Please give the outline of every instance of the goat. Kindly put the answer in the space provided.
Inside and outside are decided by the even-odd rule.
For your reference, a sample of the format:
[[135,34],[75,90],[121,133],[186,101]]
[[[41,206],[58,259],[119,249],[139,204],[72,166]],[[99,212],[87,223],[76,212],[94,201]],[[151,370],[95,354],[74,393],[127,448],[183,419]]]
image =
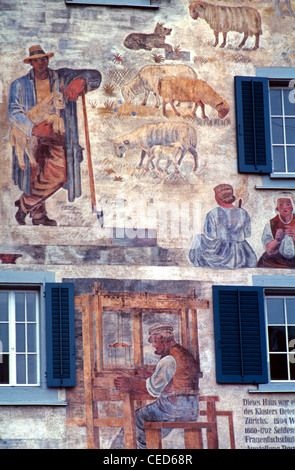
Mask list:
[[[39,124],[44,120],[52,124],[53,132],[64,134],[65,131],[63,118],[60,117],[60,109],[64,109],[65,105],[63,95],[59,92],[56,91],[51,93],[26,113],[27,117],[35,124]],[[10,142],[13,147],[15,147],[15,151],[20,168],[25,170],[26,166],[24,158],[24,152],[26,152],[32,167],[37,167],[37,163],[35,159],[35,154],[38,138],[34,136],[29,137],[14,125],[10,132]]]

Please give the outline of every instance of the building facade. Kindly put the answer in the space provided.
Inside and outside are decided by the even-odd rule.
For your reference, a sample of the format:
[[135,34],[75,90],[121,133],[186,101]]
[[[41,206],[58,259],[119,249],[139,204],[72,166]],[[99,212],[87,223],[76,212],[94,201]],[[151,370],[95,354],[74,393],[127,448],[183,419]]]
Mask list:
[[[156,323],[171,329],[182,355],[176,358],[170,402],[184,396],[199,398],[191,416],[169,413],[163,418],[144,420],[147,448],[291,449],[295,447],[295,98],[295,1],[243,0],[120,2],[82,2],[58,0],[0,1],[1,44],[0,95],[1,120],[0,361],[1,448],[98,449],[137,448],[138,408],[154,403],[165,391],[151,394],[150,376],[160,360],[149,341]],[[186,350],[194,362],[189,375],[182,367]],[[136,380],[147,386],[140,395]],[[186,386],[178,385],[185,376]]]

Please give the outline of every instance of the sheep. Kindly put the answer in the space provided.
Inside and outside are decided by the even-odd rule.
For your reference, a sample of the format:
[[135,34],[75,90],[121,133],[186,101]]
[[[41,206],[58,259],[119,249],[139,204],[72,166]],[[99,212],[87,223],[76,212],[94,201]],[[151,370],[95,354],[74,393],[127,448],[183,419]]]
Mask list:
[[[59,92],[56,91],[51,93],[26,113],[27,117],[35,124],[39,124],[44,120],[52,124],[53,132],[64,134],[65,133],[64,122],[59,113],[65,106],[63,95]],[[10,132],[10,142],[13,147],[15,147],[15,152],[21,169],[26,170],[26,165],[24,159],[24,150],[29,158],[29,161],[32,167],[37,167],[37,163],[35,159],[35,153],[38,140],[36,136],[27,137],[21,130],[14,126],[13,126]]]
[[[156,169],[160,172],[164,172],[168,173],[168,170],[171,164],[173,165],[175,173],[180,173],[178,164],[177,159],[180,149],[178,148],[174,154],[172,152],[174,148],[170,148],[162,146],[154,146],[151,150],[151,155],[147,162],[145,166],[146,171],[149,171],[149,166],[151,165],[153,170]],[[160,160],[166,160],[165,164],[164,169],[160,166]],[[155,158],[156,162],[154,163]]]
[[197,108],[200,105],[202,109],[202,115],[204,119],[208,119],[205,113],[205,103],[217,110],[219,118],[223,119],[228,113],[230,108],[226,100],[225,100],[211,88],[209,84],[202,80],[198,79],[194,79],[174,77],[164,77],[159,82],[159,93],[163,99],[162,108],[163,106],[163,115],[168,117],[166,110],[166,104],[169,103],[177,116],[181,116],[175,107],[174,101],[187,102],[196,103],[191,116],[195,117]]
[[156,99],[156,108],[160,108],[160,99],[158,91],[158,83],[160,78],[167,75],[191,78],[197,78],[197,74],[191,67],[184,65],[149,65],[143,67],[132,81],[122,87],[122,94],[126,102],[130,102],[137,94],[145,93],[143,103],[142,101],[142,106],[146,105],[150,91],[152,92]]
[[161,122],[159,123],[146,124],[137,129],[114,140],[114,146],[117,157],[122,158],[126,150],[137,148],[141,149],[141,158],[137,169],[141,169],[145,156],[148,155],[149,162],[153,159],[155,146],[172,147],[178,149],[181,153],[178,163],[179,166],[188,150],[194,157],[194,166],[193,171],[196,171],[198,166],[196,146],[197,144],[197,138],[195,129],[191,126],[185,123],[169,122]]
[[219,33],[223,33],[223,42],[220,47],[224,47],[226,44],[226,39],[228,31],[236,31],[240,33],[244,33],[243,39],[239,45],[239,48],[243,47],[249,35],[251,36],[255,35],[255,45],[253,50],[258,49],[259,45],[259,38],[262,33],[261,24],[261,18],[259,12],[255,9],[251,7],[241,6],[238,7],[214,5],[203,1],[195,1],[190,4],[189,9],[190,14],[193,19],[203,18],[214,31],[215,39],[214,48],[219,43]]

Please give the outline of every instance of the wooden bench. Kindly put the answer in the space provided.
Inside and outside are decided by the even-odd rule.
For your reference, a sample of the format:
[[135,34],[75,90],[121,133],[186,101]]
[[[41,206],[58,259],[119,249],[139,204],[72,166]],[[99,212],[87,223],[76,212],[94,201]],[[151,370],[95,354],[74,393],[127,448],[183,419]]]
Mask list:
[[161,429],[184,429],[185,449],[203,449],[203,442],[202,429],[206,429],[207,441],[207,445],[208,449],[218,449],[217,416],[227,416],[229,424],[230,446],[233,450],[235,447],[235,442],[232,412],[230,411],[220,411],[216,410],[216,402],[220,400],[218,396],[199,396],[199,402],[206,402],[206,410],[200,410],[200,416],[206,416],[207,420],[205,421],[191,422],[146,422],[144,425],[146,431],[147,449],[162,449]]
[[[215,427],[215,423],[211,422],[147,422],[144,424],[146,435],[147,449],[162,449],[161,430],[165,428],[171,429],[175,429],[179,428],[184,429],[185,449],[203,449],[202,429],[206,429],[208,434],[208,432],[214,433]],[[219,448],[214,446],[209,448]]]

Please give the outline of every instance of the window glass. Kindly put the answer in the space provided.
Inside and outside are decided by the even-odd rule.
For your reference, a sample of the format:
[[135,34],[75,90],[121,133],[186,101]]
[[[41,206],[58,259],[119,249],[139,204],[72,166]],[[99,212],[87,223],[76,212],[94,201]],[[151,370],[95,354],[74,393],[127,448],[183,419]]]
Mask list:
[[286,351],[286,340],[285,327],[283,326],[273,326],[269,327],[269,349],[271,352]]
[[291,116],[295,116],[295,104],[290,101],[289,97],[290,93],[290,89],[285,89],[284,91],[283,89],[284,97],[284,111],[285,115]]
[[295,326],[295,298],[287,298],[286,301],[287,316],[287,320],[289,324],[294,324]]
[[273,149],[273,170],[276,172],[284,172],[286,171],[285,158],[285,150],[283,146],[274,146]]
[[15,296],[15,309],[16,321],[24,321],[25,319],[25,294],[23,293],[16,293]]
[[286,356],[287,355],[281,354],[270,355],[270,369],[271,379],[274,380],[278,380],[283,381],[288,380],[288,370]]
[[295,174],[295,146],[293,147],[287,147],[287,161],[288,171],[290,172],[294,172]]
[[0,292],[0,322],[3,321],[8,321],[8,293],[6,292]]
[[271,89],[270,92],[271,107],[271,111],[272,115],[282,115],[282,107],[281,94],[281,90],[277,89]]
[[295,297],[287,296],[266,297],[266,315],[268,327],[267,329],[268,339],[268,350],[270,369],[270,377],[271,381],[291,381],[295,380]]
[[35,322],[36,320],[36,293],[27,293],[26,296],[27,316],[27,321],[31,322]]
[[273,144],[283,144],[284,142],[284,133],[283,120],[284,119],[275,117],[276,118],[272,118],[272,140]]
[[286,143],[289,144],[295,144],[295,118],[291,117],[293,118],[286,117],[285,121],[286,135]]
[[284,303],[283,299],[279,298],[268,298],[266,302],[267,304],[267,310],[268,324],[280,324],[284,323]]

